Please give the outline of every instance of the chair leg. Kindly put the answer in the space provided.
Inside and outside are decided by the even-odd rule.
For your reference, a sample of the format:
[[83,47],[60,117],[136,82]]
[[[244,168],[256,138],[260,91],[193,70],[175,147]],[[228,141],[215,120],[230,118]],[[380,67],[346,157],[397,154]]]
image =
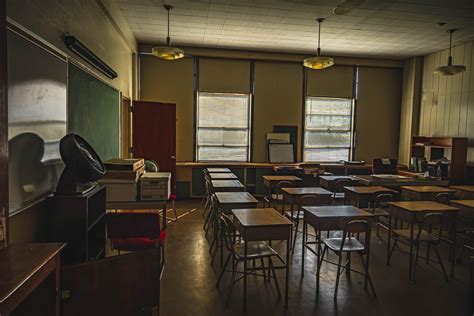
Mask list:
[[297,236],[298,232],[299,224],[299,220],[296,220],[296,224],[294,230],[294,235],[292,247],[292,254],[293,254],[295,249]]
[[341,271],[340,271],[341,269],[342,253],[338,254],[339,258],[338,259],[338,266],[337,270],[336,283],[334,296],[334,300],[337,300],[337,296],[339,283]]
[[263,277],[264,277],[264,281],[268,280],[267,279],[264,260],[265,259],[261,258],[260,261],[262,269]]
[[[317,258],[317,267],[316,284],[316,293],[318,296],[319,292],[320,274],[320,272],[324,256],[327,249],[326,247],[325,247],[322,252],[320,258]],[[319,248],[319,245],[318,246]]]
[[449,280],[443,263],[437,248],[435,245],[433,248],[436,255],[439,263],[442,269],[446,282],[450,281]]
[[173,199],[172,203],[172,207],[174,212],[174,220],[176,221],[178,220],[177,211],[175,206],[175,202]]
[[367,284],[368,282],[370,286],[374,297],[376,297],[376,294],[375,289],[370,276],[368,266],[368,261],[369,259],[367,255],[367,261],[364,261],[363,255],[360,252],[359,254],[360,258],[365,271],[365,289],[367,289]]
[[238,264],[233,258],[232,269],[232,275],[231,280],[228,291],[226,301],[226,307],[229,305],[229,301],[231,297],[233,288],[235,283],[237,268],[237,264]]
[[281,299],[281,294],[277,278],[276,273],[274,268],[272,259],[270,257],[269,260],[269,267],[272,273],[274,280],[278,295],[278,298]]
[[223,267],[217,282],[216,284],[216,288],[217,286],[218,288],[221,281],[228,264],[232,256],[232,253],[230,253],[226,259],[225,263]]

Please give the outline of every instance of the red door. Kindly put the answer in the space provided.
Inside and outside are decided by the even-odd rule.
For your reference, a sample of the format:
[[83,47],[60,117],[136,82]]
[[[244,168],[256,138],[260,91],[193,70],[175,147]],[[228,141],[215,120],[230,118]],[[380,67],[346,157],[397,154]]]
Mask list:
[[176,148],[176,109],[175,104],[140,101],[133,101],[133,153],[134,157],[157,161],[160,171],[172,173],[171,194],[175,194]]

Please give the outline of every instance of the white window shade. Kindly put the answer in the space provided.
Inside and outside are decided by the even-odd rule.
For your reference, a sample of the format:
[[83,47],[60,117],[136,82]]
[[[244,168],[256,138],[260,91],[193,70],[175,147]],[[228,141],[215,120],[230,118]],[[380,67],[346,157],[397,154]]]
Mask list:
[[250,134],[249,129],[249,95],[243,94],[219,93],[198,93],[197,144],[197,161],[248,161],[249,155]]
[[346,160],[350,159],[351,148],[353,134],[352,129],[353,99],[330,98],[308,97],[306,102],[305,119],[304,144],[304,161],[333,161]]

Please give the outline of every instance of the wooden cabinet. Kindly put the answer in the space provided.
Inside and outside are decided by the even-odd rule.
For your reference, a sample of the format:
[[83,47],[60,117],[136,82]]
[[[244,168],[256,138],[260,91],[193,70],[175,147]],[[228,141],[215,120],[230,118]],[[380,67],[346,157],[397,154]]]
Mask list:
[[430,137],[416,136],[412,138],[411,156],[414,157],[421,158],[425,157],[429,161],[446,157],[450,162],[448,177],[451,184],[462,184],[466,182],[467,166],[467,156],[468,138],[437,137]]
[[106,237],[105,231],[106,197],[106,190],[104,185],[99,185],[91,191],[81,196],[56,196],[52,195],[47,197],[47,205],[51,216],[50,241],[59,241],[68,243],[63,251],[61,257],[64,264],[70,264],[88,261],[96,260],[104,257],[105,253]]

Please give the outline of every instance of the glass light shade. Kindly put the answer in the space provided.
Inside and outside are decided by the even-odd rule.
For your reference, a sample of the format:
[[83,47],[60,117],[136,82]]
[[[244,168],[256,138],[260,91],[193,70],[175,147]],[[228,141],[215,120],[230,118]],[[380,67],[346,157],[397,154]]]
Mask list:
[[466,69],[467,68],[463,65],[449,65],[445,66],[437,67],[434,73],[440,75],[446,75],[444,76],[454,75],[465,71]]
[[184,51],[181,49],[173,47],[167,46],[159,46],[157,47],[153,47],[152,50],[152,54],[157,57],[167,60],[174,60],[179,59],[184,57]]
[[330,57],[319,56],[315,56],[317,57],[306,58],[303,63],[304,66],[308,68],[315,69],[324,69],[330,67],[335,64],[334,63],[334,59]]

